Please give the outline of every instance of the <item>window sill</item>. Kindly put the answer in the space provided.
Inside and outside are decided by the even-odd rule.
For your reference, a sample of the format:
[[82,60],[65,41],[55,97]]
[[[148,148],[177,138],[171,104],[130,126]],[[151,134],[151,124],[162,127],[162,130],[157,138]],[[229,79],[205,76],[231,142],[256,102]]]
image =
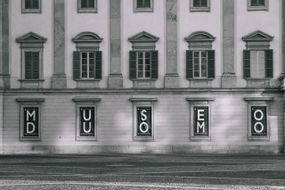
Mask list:
[[192,81],[211,81],[215,79],[216,78],[187,78],[187,80]]
[[248,9],[246,10],[251,11],[268,11],[268,8],[266,7],[248,7]]
[[190,141],[195,141],[199,142],[204,141],[208,142],[211,141],[211,137],[209,136],[191,136],[190,139]]
[[40,79],[20,79],[19,81],[21,84],[21,88],[42,88],[43,82],[46,80]]
[[135,8],[134,11],[134,13],[138,13],[149,12],[153,12],[153,8]]
[[210,12],[210,8],[208,7],[202,7],[204,8],[196,7],[198,8],[191,7],[190,10],[190,12]]
[[41,14],[41,10],[39,9],[22,9],[22,14]]
[[76,82],[93,82],[91,81],[95,82],[93,81],[99,81],[102,79],[75,79]]
[[81,13],[97,13],[97,9],[89,8],[91,9],[78,9],[78,11],[76,12]]
[[269,141],[270,141],[270,140],[269,136],[248,136],[248,141],[266,141],[264,142]]
[[133,141],[150,142],[154,142],[154,137],[153,136],[151,137],[138,136],[134,136],[133,139]]

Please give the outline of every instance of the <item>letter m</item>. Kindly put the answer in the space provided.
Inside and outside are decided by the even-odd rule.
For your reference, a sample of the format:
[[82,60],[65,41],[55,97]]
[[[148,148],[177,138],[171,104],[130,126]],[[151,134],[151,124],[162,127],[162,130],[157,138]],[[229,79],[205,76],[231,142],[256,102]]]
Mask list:
[[30,121],[30,119],[31,117],[33,122],[34,121],[36,120],[36,112],[34,109],[31,113],[30,110],[27,110],[26,115],[26,121]]
[[200,125],[200,122],[197,122],[197,133],[201,133],[200,131],[202,128],[202,133],[206,133],[205,132],[205,122],[202,122]]

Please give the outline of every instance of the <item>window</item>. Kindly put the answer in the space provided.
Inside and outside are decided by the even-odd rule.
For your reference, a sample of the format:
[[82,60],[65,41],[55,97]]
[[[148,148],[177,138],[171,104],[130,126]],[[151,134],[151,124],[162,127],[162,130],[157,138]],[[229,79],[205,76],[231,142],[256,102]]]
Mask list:
[[39,79],[39,62],[40,64],[39,56],[40,52],[38,51],[26,51],[24,52],[25,60],[25,79]]
[[133,49],[134,50],[130,51],[129,58],[130,63],[129,65],[130,79],[133,80],[150,80],[154,80],[158,78],[158,51],[155,50],[155,42],[157,42],[159,38],[156,37],[150,34],[145,32],[142,32],[130,38],[129,37],[129,41],[133,43]]
[[260,31],[257,31],[246,36],[242,38],[246,43],[246,45],[247,49],[243,51],[244,77],[246,79],[259,79],[272,78],[273,76],[273,50],[269,49],[270,45],[270,41],[274,38]]
[[268,10],[268,0],[248,0],[248,10],[251,11],[258,10],[256,11],[261,10]]
[[149,12],[153,11],[153,0],[134,0],[134,11],[137,12]]
[[270,130],[270,128],[268,120],[268,115],[270,115],[270,109],[268,102],[273,100],[273,97],[260,96],[260,97],[256,96],[254,97],[245,97],[244,100],[248,102],[248,140],[254,141],[255,140],[269,140],[270,134],[269,136]]
[[74,80],[80,81],[87,80],[85,81],[92,80],[100,80],[102,77],[102,53],[99,49],[99,44],[102,40],[98,35],[90,32],[84,32],[77,35],[74,39],[73,37],[73,41],[74,43],[75,41],[77,50],[73,52],[73,76]]
[[22,13],[40,13],[41,11],[41,0],[22,0]]
[[41,140],[41,105],[45,100],[42,98],[17,98],[16,100],[20,105],[20,140],[27,140],[31,141],[36,140]]
[[154,139],[154,102],[158,101],[157,100],[156,98],[131,98],[129,99],[133,104],[133,111],[134,109],[133,116],[133,125],[134,123],[133,130],[133,139],[137,141],[153,141]]
[[97,136],[97,126],[96,122],[97,118],[96,119],[97,107],[97,103],[101,101],[101,99],[99,98],[78,97],[77,97],[76,97],[72,99],[76,104],[76,116],[77,120],[76,125],[76,140],[79,141],[84,140],[82,141],[96,140]]
[[78,0],[78,12],[80,13],[84,13],[84,12],[88,13],[97,12],[97,0]]
[[211,134],[211,119],[210,115],[211,111],[210,106],[210,101],[214,101],[214,99],[213,98],[203,97],[204,98],[198,97],[193,97],[189,98],[185,98],[190,104],[190,140],[210,140]]
[[[47,40],[47,39],[36,34],[31,32],[27,34],[16,39],[16,41],[20,44],[21,52],[21,65],[22,69],[21,77],[22,87],[26,86],[27,83],[32,84],[32,82],[34,87],[41,87],[39,86],[43,81],[43,50],[44,44]],[[28,86],[31,87],[33,86]]]
[[193,12],[198,11],[196,12],[210,11],[210,0],[190,0],[190,11]]
[[188,37],[184,39],[189,43],[189,46],[190,50],[186,50],[186,78],[191,80],[192,79],[210,79],[215,77],[215,51],[211,50],[212,44],[215,38],[211,35],[205,32],[194,32]]

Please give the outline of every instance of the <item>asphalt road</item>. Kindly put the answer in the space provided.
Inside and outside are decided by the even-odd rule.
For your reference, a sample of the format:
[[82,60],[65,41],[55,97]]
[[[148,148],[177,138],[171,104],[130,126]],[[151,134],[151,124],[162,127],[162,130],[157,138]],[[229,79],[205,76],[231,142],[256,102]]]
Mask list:
[[267,189],[285,189],[285,155],[184,155],[180,154],[176,155],[149,155],[145,154],[137,155],[114,154],[112,155],[39,155],[27,156],[23,155],[13,156],[0,156],[0,189],[21,189],[29,190],[50,189],[54,190],[59,189],[128,189],[136,190],[149,189],[161,190],[184,189],[256,189],[260,190]]

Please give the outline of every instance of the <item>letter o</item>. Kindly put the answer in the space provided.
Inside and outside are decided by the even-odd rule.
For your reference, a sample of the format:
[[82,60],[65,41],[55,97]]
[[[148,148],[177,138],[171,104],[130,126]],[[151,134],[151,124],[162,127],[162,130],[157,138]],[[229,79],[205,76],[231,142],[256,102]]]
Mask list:
[[[256,121],[260,121],[264,118],[264,114],[263,111],[258,109],[259,110],[255,110],[254,114],[254,118]],[[257,113],[260,113],[261,114],[260,117],[257,117]]]
[[[260,122],[256,122],[254,125],[254,131],[257,133],[262,133],[264,129],[264,125]],[[261,127],[258,131],[257,127],[259,124]]]
[[[149,125],[145,122],[142,122],[139,126],[139,128],[140,132],[145,133],[147,133],[149,129]],[[145,130],[142,129],[143,126],[145,126]]]

